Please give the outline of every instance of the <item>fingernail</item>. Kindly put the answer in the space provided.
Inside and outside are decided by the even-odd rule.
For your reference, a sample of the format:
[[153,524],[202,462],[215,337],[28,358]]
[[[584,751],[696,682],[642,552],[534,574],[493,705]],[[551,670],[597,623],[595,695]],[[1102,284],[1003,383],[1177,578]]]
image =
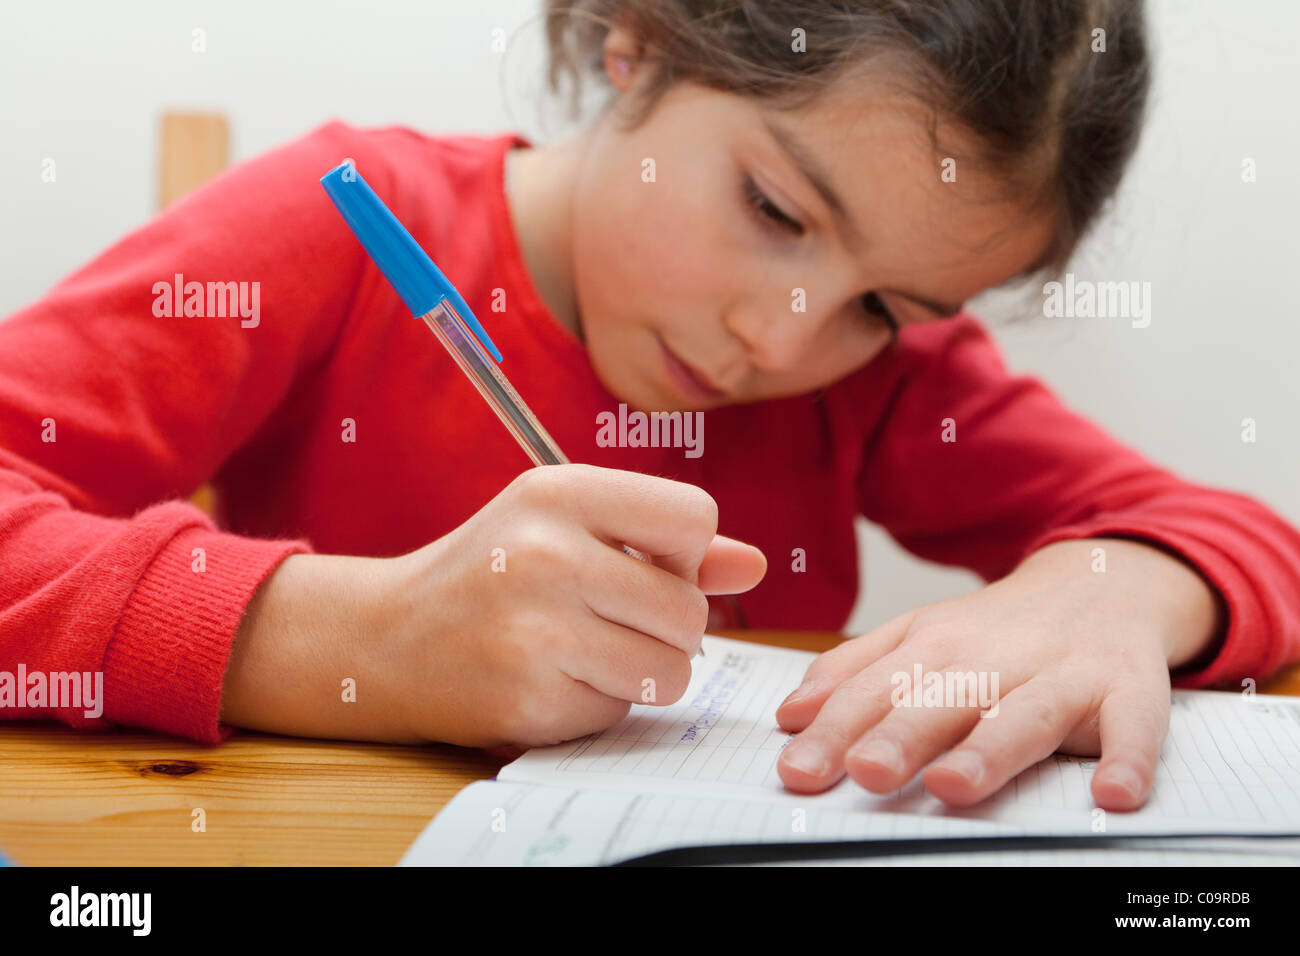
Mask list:
[[784,758],[787,766],[811,776],[822,777],[828,773],[830,768],[830,762],[825,750],[818,744],[809,742],[802,744],[792,744],[787,748]]
[[1105,780],[1124,789],[1135,799],[1139,797],[1141,786],[1141,780],[1135,771],[1124,765],[1118,765],[1108,769]]
[[966,751],[959,751],[946,758],[939,766],[956,774],[966,779],[973,784],[978,784],[983,778],[985,769],[983,759],[976,754]]
[[782,703],[781,706],[795,702],[807,696],[811,691],[814,686],[812,682],[805,682],[789,694]]
[[856,761],[874,763],[895,774],[901,774],[904,769],[904,760],[900,747],[891,741],[880,739],[874,739],[853,748],[849,756]]

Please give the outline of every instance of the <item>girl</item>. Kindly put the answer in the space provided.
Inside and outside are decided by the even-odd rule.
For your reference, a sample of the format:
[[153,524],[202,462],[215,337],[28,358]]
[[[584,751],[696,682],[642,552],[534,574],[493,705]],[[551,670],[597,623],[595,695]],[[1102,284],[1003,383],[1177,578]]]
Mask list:
[[[300,735],[493,746],[555,743],[617,723],[653,677],[659,705],[679,698],[706,626],[841,628],[856,596],[853,516],[864,513],[921,557],[978,571],[987,588],[902,615],[820,657],[775,717],[796,736],[778,765],[789,788],[819,792],[847,774],[870,791],[889,792],[922,771],[927,788],[952,805],[976,802],[1055,749],[1102,756],[1091,786],[1100,807],[1130,809],[1146,801],[1167,724],[1171,678],[1186,687],[1262,676],[1300,655],[1300,535],[1256,500],[1178,479],[1063,407],[1035,378],[1011,375],[965,300],[1006,280],[1060,268],[1116,186],[1137,138],[1148,85],[1143,16],[1136,1],[937,0],[747,3],[736,0],[552,0],[547,5],[552,84],[599,77],[612,93],[601,115],[571,140],[536,148],[514,134],[431,138],[405,128],[361,130],[333,122],[218,179],[107,251],[0,327],[0,668],[103,672],[103,718],[51,705],[47,714],[77,725],[124,723],[216,742],[236,726]],[[576,465],[534,469],[421,323],[413,321],[338,217],[317,180],[347,156],[451,278],[506,354],[505,371]],[[891,675],[914,667],[997,674],[998,719],[969,708],[891,708]],[[706,414],[701,455],[670,447],[605,447],[595,423],[621,409]],[[220,526],[182,499],[207,480],[219,490]],[[231,282],[256,316],[213,307],[213,290]],[[650,565],[627,559],[622,542],[651,554]]]

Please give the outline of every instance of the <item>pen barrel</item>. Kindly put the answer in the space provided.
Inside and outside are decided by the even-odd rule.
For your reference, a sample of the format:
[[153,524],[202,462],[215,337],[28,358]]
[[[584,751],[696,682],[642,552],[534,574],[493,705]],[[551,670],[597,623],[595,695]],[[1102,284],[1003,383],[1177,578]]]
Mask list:
[[535,465],[568,464],[568,459],[467,327],[451,303],[445,299],[421,317],[438,338]]
[[[568,459],[465,324],[451,303],[445,299],[421,317],[533,462],[537,466],[569,463]],[[622,551],[638,560],[648,562],[643,552],[623,544]]]
[[356,169],[351,160],[347,160],[321,178],[322,186],[355,236],[414,316],[420,317],[443,301],[449,302],[462,322],[493,358],[501,360],[500,353],[457,290],[382,201]]

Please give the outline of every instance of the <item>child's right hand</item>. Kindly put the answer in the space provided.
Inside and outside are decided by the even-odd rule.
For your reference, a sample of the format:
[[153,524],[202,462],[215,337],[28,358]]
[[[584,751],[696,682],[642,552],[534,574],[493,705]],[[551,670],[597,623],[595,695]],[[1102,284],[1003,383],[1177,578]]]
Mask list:
[[[757,548],[717,535],[717,508],[711,496],[695,486],[637,473],[565,464],[525,471],[462,526],[415,552],[389,559],[300,554],[286,559],[255,596],[235,641],[223,691],[223,722],[273,732],[390,741],[434,740],[472,746],[543,745],[584,735],[611,726],[627,714],[631,702],[671,704],[685,691],[708,616],[707,593],[739,593],[761,581],[767,563]],[[620,550],[625,543],[645,553],[653,563],[640,562]],[[355,680],[355,701],[344,701],[344,681]]]

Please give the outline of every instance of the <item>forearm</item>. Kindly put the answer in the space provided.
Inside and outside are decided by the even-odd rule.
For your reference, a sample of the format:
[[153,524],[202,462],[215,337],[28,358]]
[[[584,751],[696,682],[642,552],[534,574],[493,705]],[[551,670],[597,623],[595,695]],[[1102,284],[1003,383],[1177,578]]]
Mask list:
[[223,685],[222,722],[245,728],[301,736],[414,742],[388,692],[374,650],[386,624],[380,619],[386,602],[377,599],[386,583],[381,559],[326,555],[294,555],[285,560],[263,584],[250,603],[235,638]]

